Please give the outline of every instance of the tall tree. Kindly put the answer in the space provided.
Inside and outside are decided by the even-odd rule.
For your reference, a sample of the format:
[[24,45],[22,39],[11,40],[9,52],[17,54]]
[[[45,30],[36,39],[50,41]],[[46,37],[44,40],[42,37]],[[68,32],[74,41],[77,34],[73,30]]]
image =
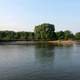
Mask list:
[[45,23],[42,24],[37,26],[36,26],[34,31],[36,39],[39,40],[54,40],[56,37],[56,35],[54,31],[55,31],[55,28],[53,24]]

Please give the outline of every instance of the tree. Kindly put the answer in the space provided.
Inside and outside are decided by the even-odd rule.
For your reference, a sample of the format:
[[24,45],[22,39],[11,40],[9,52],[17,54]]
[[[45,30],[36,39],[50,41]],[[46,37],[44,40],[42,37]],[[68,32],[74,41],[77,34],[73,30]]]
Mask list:
[[22,31],[24,32],[17,32],[15,36],[15,39],[18,40],[23,40],[21,41],[28,40],[33,40],[34,38],[34,33],[32,32],[26,32]]
[[35,32],[35,38],[38,40],[54,40],[56,37],[56,35],[54,31],[55,31],[55,28],[53,24],[43,23],[43,24],[36,26],[35,27],[34,34]]
[[80,40],[80,32],[77,32],[75,35],[75,39],[78,40]]
[[56,32],[57,38],[59,40],[64,40],[64,32],[62,31],[58,31],[60,32]]
[[74,39],[74,36],[72,32],[68,30],[64,31],[64,37],[65,35],[64,39],[67,40]]
[[14,40],[14,38],[15,32],[11,31],[0,31],[0,40],[4,40],[9,41],[10,40]]
[[68,30],[64,31],[62,31],[56,32],[57,38],[59,40],[73,40],[74,38],[74,36],[72,32]]
[[32,32],[28,32],[27,40],[32,41],[34,40],[34,33]]

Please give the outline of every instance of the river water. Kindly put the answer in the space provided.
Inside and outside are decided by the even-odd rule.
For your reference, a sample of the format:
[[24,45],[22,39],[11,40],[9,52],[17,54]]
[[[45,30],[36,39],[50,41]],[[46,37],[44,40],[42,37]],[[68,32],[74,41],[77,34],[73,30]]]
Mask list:
[[80,80],[80,45],[76,44],[78,45],[64,46],[58,46],[43,44],[38,44],[34,45],[0,45],[0,80]]

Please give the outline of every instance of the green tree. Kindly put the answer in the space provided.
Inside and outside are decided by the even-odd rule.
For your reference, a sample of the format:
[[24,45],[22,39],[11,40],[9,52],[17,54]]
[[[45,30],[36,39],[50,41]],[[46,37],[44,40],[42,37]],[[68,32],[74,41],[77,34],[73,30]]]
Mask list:
[[56,32],[57,38],[59,40],[64,40],[64,32],[62,31],[58,31],[60,32]]
[[10,40],[14,40],[14,38],[15,32],[11,31],[0,31],[0,40],[4,40],[9,41]]
[[66,40],[70,40],[74,39],[74,36],[72,32],[68,30],[67,30],[65,31],[64,32],[64,37],[65,35],[64,39]]
[[34,38],[34,33],[32,32],[26,32],[22,31],[24,32],[17,32],[15,36],[15,39],[18,40],[23,40],[21,41],[28,40],[33,40]]
[[55,28],[53,24],[43,23],[43,24],[36,26],[35,27],[34,34],[35,32],[35,38],[38,40],[54,40],[56,37],[56,35],[54,31],[55,31]]
[[77,32],[75,35],[75,39],[78,40],[80,40],[80,32]]

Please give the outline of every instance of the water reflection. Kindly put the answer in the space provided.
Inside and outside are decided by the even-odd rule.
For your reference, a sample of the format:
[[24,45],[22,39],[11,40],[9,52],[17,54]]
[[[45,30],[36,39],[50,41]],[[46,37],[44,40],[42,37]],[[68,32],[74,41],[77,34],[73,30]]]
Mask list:
[[54,57],[54,46],[49,44],[36,44],[35,49],[35,53],[36,61],[39,61],[37,62],[42,64],[45,63],[50,63],[48,64],[53,63]]
[[67,47],[63,46],[59,47],[61,46],[56,46],[49,44],[38,44],[36,45],[28,45],[30,46],[24,45],[1,45],[0,48],[0,80],[80,80],[80,46],[75,44],[76,45],[69,47],[71,46]]

